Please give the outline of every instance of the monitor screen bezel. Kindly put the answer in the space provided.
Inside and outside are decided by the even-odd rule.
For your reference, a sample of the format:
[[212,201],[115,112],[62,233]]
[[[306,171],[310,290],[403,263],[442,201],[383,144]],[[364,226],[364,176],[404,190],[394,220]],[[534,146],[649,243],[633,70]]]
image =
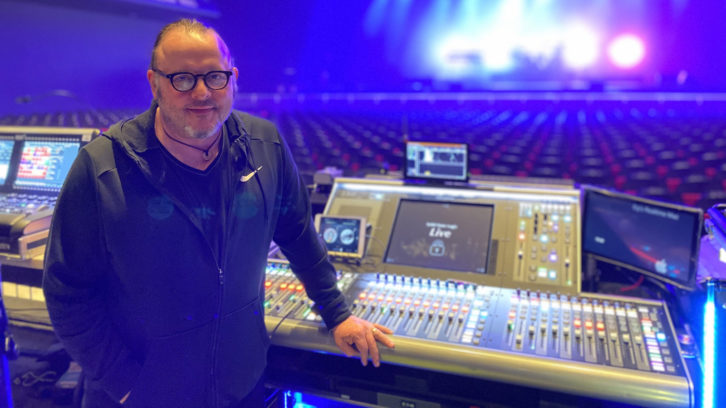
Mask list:
[[[456,273],[469,273],[475,275],[485,276],[494,273],[488,269],[491,261],[490,257],[492,253],[492,243],[496,205],[489,203],[472,202],[464,201],[438,200],[403,198],[399,198],[385,251],[381,260],[383,264],[394,266],[413,268],[421,268],[433,271],[452,271]],[[487,207],[491,209],[491,213],[489,221],[488,242],[486,254],[484,260],[484,272],[480,272],[472,270],[454,269],[416,265],[400,262],[388,262],[389,253],[391,248],[401,212],[401,208],[404,202],[413,202],[440,205],[445,205],[483,207]]]
[[[470,169],[470,151],[468,143],[462,142],[447,142],[424,140],[404,140],[403,171],[404,179],[414,181],[423,181],[434,184],[455,183],[468,183],[470,177],[469,173]],[[415,144],[422,145],[435,145],[453,147],[463,147],[466,156],[465,161],[464,178],[429,177],[409,174],[408,161],[408,147]]]
[[318,213],[315,217],[315,229],[322,240],[322,233],[320,229],[323,219],[340,220],[357,220],[359,225],[358,232],[358,245],[355,253],[351,252],[331,251],[327,246],[324,240],[323,241],[326,246],[326,248],[328,255],[333,257],[359,259],[363,258],[365,251],[365,241],[367,224],[366,217],[355,216],[329,215]]
[[[593,186],[582,186],[582,251],[584,255],[590,256],[594,259],[630,270],[672,285],[685,290],[695,290],[698,270],[698,261],[700,245],[700,237],[703,226],[703,211],[695,207],[655,200]],[[586,249],[586,242],[588,231],[588,204],[594,194],[627,201],[689,214],[696,216],[697,223],[692,234],[692,240],[689,259],[689,267],[687,279],[679,280],[658,273],[629,263],[625,260],[613,258],[613,257]]]

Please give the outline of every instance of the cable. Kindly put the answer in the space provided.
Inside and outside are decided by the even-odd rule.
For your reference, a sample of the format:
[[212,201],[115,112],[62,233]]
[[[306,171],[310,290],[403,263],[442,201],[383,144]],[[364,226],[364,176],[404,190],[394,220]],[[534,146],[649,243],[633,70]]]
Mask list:
[[636,289],[641,286],[645,279],[644,275],[641,275],[637,281],[631,285],[626,287],[620,288],[619,291],[622,292],[627,292]]
[[268,337],[271,339],[278,329],[283,322],[285,320],[298,308],[293,308],[284,315],[271,331],[268,332]]

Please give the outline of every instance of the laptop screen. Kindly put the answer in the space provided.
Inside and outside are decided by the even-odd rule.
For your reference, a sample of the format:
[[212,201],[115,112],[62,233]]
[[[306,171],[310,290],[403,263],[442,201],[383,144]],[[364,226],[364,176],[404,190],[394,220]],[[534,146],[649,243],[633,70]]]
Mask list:
[[468,145],[464,143],[432,142],[419,141],[406,141],[405,166],[405,179],[423,180],[443,182],[447,181],[468,182]]

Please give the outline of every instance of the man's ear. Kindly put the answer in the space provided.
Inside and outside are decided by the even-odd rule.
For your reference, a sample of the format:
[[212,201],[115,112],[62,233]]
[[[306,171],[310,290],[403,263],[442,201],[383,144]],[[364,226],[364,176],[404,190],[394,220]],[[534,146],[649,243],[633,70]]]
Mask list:
[[149,69],[148,71],[147,69],[147,79],[154,99],[157,99],[157,91],[158,93],[157,86],[158,82],[156,80],[155,82],[154,74],[155,74],[153,70]]

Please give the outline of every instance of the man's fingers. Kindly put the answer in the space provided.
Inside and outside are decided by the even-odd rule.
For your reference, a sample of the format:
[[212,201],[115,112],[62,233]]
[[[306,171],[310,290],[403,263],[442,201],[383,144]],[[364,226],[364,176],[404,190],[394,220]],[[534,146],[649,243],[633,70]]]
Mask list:
[[344,340],[338,340],[336,337],[335,341],[337,346],[349,357],[355,356],[357,353],[355,349],[349,344]]
[[375,324],[374,329],[381,331],[375,336],[376,340],[380,341],[383,345],[389,348],[394,348],[395,346],[394,342],[385,334],[393,334],[393,330],[392,330],[385,326],[379,324]]
[[[368,355],[369,347],[368,345],[372,338],[373,337],[371,333],[367,333],[364,337],[354,337],[355,344],[357,349],[360,354],[361,362],[363,366],[367,366]],[[375,343],[375,341],[372,342]]]
[[366,334],[366,338],[370,346],[369,351],[371,358],[375,367],[380,367],[380,357],[376,341],[377,338],[381,338],[386,336],[379,330],[374,326],[371,331]]

